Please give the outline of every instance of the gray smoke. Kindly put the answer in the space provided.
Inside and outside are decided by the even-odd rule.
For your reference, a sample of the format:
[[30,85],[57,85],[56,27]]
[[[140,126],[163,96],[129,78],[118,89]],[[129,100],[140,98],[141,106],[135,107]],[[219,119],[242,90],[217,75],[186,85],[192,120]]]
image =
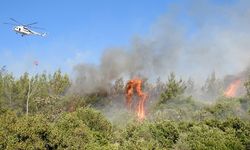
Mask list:
[[[134,76],[141,75],[150,79],[155,79],[159,76],[164,80],[167,78],[170,72],[174,72],[179,76],[186,78],[191,77],[197,81],[204,81],[211,72],[215,71],[218,76],[222,77],[228,74],[236,74],[242,71],[250,62],[250,19],[250,1],[244,0],[237,1],[226,4],[217,2],[212,2],[209,0],[195,0],[191,1],[186,1],[181,5],[170,6],[166,15],[160,17],[156,23],[154,24],[146,37],[138,37],[134,38],[128,48],[107,48],[103,54],[99,65],[85,64],[79,64],[74,67],[76,76],[74,84],[72,88],[81,93],[89,93],[99,89],[104,89],[109,88],[111,83],[116,79],[120,77],[130,78]],[[181,8],[186,7],[185,11]]]

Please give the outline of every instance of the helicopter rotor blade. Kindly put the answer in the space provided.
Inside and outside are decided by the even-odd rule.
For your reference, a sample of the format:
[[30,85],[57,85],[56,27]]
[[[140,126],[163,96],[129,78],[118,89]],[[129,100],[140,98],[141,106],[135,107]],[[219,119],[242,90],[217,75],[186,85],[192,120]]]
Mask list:
[[30,26],[38,23],[39,22],[32,22],[34,23],[30,23],[23,26],[30,27],[32,27]]
[[47,30],[45,28],[32,26],[28,26],[29,28],[42,30]]
[[8,18],[11,20],[16,23],[3,23],[6,24],[12,25],[16,26],[21,25],[25,27],[30,28],[36,29],[45,30],[45,29],[46,28],[31,26],[36,24],[39,22],[35,22],[27,24],[23,24],[20,22],[12,18]]
[[17,26],[17,24],[11,23],[2,23],[5,24],[10,25]]
[[21,23],[16,20],[12,18],[9,19],[15,22],[15,23],[23,25],[21,24],[23,23]]

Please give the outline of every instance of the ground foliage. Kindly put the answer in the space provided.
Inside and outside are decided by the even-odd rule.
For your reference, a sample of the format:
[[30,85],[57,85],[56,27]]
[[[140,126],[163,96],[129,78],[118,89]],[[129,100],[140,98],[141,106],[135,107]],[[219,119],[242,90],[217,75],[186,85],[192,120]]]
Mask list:
[[[188,83],[180,79],[177,80],[173,73],[169,75],[169,80],[165,83],[157,79],[157,85],[153,86],[148,83],[144,84],[144,88],[151,93],[150,98],[147,102],[146,117],[145,121],[139,121],[136,117],[135,112],[122,109],[118,106],[123,106],[123,101],[122,97],[124,85],[124,80],[121,78],[117,79],[110,91],[99,92],[82,95],[70,91],[71,81],[67,75],[59,70],[52,75],[44,73],[40,75],[32,76],[26,73],[18,78],[8,73],[0,73],[0,149],[101,149],[113,150],[124,149],[145,149],[206,150],[224,150],[228,149],[233,150],[250,149],[250,113],[249,84],[250,80],[246,81],[245,86],[247,92],[245,96],[234,98],[228,98],[221,95],[215,98],[211,104],[197,99],[190,94],[194,89],[194,83],[189,79]],[[210,94],[213,93],[219,94],[218,87],[214,74],[209,81],[207,80],[202,90]],[[29,102],[29,110],[27,114],[27,99],[28,93],[30,97]],[[187,95],[184,90],[189,90]],[[119,109],[113,109],[115,105]],[[110,112],[107,116],[107,111]]]

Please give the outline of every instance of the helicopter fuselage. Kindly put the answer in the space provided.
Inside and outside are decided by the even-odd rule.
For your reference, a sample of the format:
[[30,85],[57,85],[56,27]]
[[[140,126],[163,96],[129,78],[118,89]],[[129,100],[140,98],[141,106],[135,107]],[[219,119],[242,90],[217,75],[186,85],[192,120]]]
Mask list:
[[15,26],[13,30],[17,33],[21,34],[21,36],[28,35],[35,35],[44,36],[42,37],[46,36],[46,33],[39,33],[32,30],[31,30],[25,26],[19,25],[20,26]]
[[17,33],[21,34],[22,36],[27,35],[33,34],[33,32],[27,28],[23,26],[16,26],[16,28],[15,26],[13,30]]
[[23,24],[12,18],[9,19],[13,22],[15,23],[3,23],[5,24],[14,25],[13,31],[14,30],[17,34],[21,34],[21,36],[28,35],[33,35],[44,36],[42,37],[46,36],[46,33],[41,33],[31,30],[31,28],[37,28],[37,29],[40,27],[36,27],[30,26],[38,23],[36,22],[31,23],[24,25],[26,24]]

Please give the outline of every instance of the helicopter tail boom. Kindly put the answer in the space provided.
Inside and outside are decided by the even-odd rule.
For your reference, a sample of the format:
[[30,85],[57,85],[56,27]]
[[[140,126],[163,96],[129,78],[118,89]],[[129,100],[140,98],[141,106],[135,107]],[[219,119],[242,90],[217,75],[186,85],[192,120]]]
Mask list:
[[32,31],[33,34],[36,35],[44,37],[48,34],[44,33],[40,33]]

